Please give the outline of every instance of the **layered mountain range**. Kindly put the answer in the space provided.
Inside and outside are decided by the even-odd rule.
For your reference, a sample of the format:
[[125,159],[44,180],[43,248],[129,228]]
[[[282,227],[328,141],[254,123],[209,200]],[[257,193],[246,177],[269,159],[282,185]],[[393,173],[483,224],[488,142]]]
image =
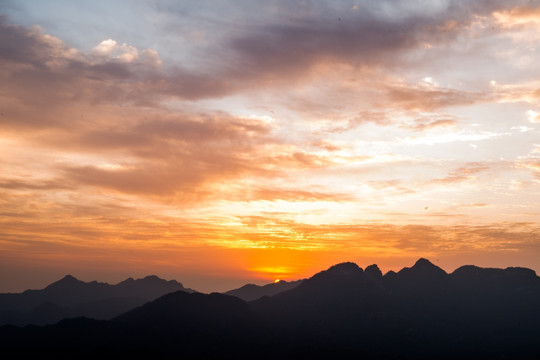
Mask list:
[[129,278],[115,285],[95,281],[89,282],[81,281],[70,275],[68,275],[61,279],[40,290],[27,290],[22,293],[12,293],[0,294],[0,325],[10,324],[17,325],[25,325],[29,324],[42,325],[55,323],[65,318],[82,316],[97,319],[109,319],[168,293],[176,291],[195,292],[191,289],[184,288],[182,284],[174,280],[167,281],[154,276],[148,276],[142,279],[136,279]]
[[169,293],[106,321],[83,318],[66,319],[56,324],[42,327],[30,326],[24,327],[0,326],[0,346],[4,351],[22,353],[54,353],[107,355],[122,354],[142,354],[191,358],[389,358],[397,359],[424,358],[537,358],[540,352],[540,278],[531,270],[523,268],[487,269],[474,266],[464,266],[449,274],[425,259],[420,259],[412,267],[383,275],[375,264],[364,269],[353,263],[338,264],[296,284],[289,289],[247,302],[237,297],[218,293],[206,294],[177,291]]

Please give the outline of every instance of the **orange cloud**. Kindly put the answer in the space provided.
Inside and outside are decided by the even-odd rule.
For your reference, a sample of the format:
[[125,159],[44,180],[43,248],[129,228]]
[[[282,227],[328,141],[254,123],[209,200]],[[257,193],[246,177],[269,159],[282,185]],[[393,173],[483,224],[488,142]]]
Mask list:
[[509,10],[501,11],[497,11],[492,14],[495,18],[502,26],[509,27],[533,23],[540,23],[540,6],[535,7],[529,6],[518,6]]
[[415,111],[427,111],[454,106],[468,105],[488,100],[487,95],[482,93],[476,93],[451,89],[424,87],[396,86],[392,86],[387,89],[389,102],[387,106],[397,107],[408,110]]
[[475,174],[491,169],[488,165],[480,163],[471,163],[459,168],[454,171],[450,172],[447,177],[429,180],[432,183],[449,184],[454,183],[461,182],[473,179]]
[[421,131],[433,129],[438,128],[442,128],[455,127],[457,123],[457,121],[452,119],[442,119],[440,120],[436,120],[426,123],[419,123],[413,126],[413,129],[417,131]]

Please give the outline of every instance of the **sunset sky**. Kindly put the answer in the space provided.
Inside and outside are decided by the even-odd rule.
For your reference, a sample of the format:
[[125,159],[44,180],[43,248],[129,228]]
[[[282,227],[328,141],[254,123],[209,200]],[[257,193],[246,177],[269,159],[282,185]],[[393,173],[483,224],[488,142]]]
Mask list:
[[80,279],[116,283],[126,278],[155,274],[201,291],[224,291],[251,281],[258,284],[306,277],[337,262],[355,261],[361,268],[376,262],[384,272],[412,265],[421,256],[448,271],[468,263],[486,267],[525,266],[540,272],[540,1],[271,1],[226,0],[214,1],[0,1],[0,293],[42,287],[69,273]]

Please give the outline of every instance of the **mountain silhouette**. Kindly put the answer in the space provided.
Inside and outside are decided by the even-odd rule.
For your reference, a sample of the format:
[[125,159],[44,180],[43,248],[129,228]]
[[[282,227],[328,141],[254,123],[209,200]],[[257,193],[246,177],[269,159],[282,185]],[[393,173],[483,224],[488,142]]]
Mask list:
[[[252,315],[248,304],[239,298],[218,293],[207,294],[197,293],[191,294],[181,291],[165,295],[154,301],[132,310],[111,320],[112,324],[124,333],[128,333],[132,329],[138,329],[137,333],[123,339],[123,347],[129,348],[138,346],[142,341],[146,343],[145,348],[153,353],[163,353],[194,356],[203,356],[218,355],[223,352],[240,352],[244,346],[253,346],[253,336],[256,332]],[[185,345],[177,351],[172,345],[177,343],[179,338]],[[213,347],[208,347],[209,342]]]
[[0,326],[0,348],[20,354],[45,354],[138,355],[193,358],[296,358],[459,359],[468,358],[537,359],[540,351],[540,279],[532,270],[522,268],[486,269],[466,264],[449,274],[425,259],[420,259],[411,267],[383,275],[375,264],[364,269],[353,263],[337,264],[306,279],[294,288],[248,302],[223,294],[204,294],[179,291],[167,294],[108,321],[101,321],[82,318],[64,320],[54,325],[24,327]]
[[182,284],[173,280],[167,281],[154,276],[148,276],[142,279],[135,280],[130,278],[115,285],[93,281],[89,282],[83,282],[70,275],[66,275],[65,277],[40,290],[28,290],[18,294],[11,293],[5,294],[0,294],[0,325],[7,324],[21,325],[32,324],[41,325],[54,323],[66,317],[75,317],[84,316],[99,319],[108,319],[113,317],[167,293],[180,290],[193,293],[193,290],[184,288]]
[[365,274],[373,280],[381,280],[383,275],[382,272],[376,264],[371,264],[373,265],[370,265],[364,270]]
[[280,282],[268,284],[261,286],[253,284],[247,284],[239,288],[227,291],[225,294],[237,297],[245,301],[251,301],[256,300],[264,296],[271,296],[275,295],[284,291],[290,290],[298,286],[303,280],[298,280],[289,282],[282,280]]

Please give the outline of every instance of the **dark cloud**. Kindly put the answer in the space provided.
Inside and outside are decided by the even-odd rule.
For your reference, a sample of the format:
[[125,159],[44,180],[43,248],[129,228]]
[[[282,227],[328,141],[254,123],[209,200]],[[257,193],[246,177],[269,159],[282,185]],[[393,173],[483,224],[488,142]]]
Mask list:
[[362,19],[349,24],[333,24],[313,22],[307,22],[303,24],[280,26],[269,26],[250,35],[231,40],[231,46],[238,55],[243,70],[271,79],[275,77],[297,77],[316,63],[326,60],[369,63],[381,58],[385,52],[394,52],[411,45],[414,40],[410,38],[409,24],[396,24],[380,22],[372,19]]
[[[416,48],[427,43],[439,43],[451,41],[478,16],[486,15],[496,10],[510,8],[524,1],[507,2],[497,1],[448,1],[436,11],[423,10],[418,1],[402,4],[391,1],[382,1],[377,4],[367,2],[356,4],[356,9],[349,8],[347,12],[326,7],[323,3],[316,2],[310,3],[311,9],[305,16],[274,24],[268,23],[251,27],[249,31],[235,37],[226,44],[226,50],[232,50],[240,71],[236,76],[253,77],[274,81],[281,79],[288,81],[309,74],[315,64],[324,62],[352,64],[356,67],[390,65],[395,66],[400,64],[400,56],[404,51]],[[399,16],[388,12],[389,9],[400,12]],[[396,92],[397,97],[404,96]]]
[[[52,125],[56,123],[53,116],[41,122],[34,120],[37,116],[28,109],[34,107],[51,110],[61,107],[72,107],[82,104],[94,105],[103,104],[156,106],[159,101],[171,96],[187,99],[195,99],[222,96],[230,92],[230,81],[208,74],[195,74],[179,68],[162,71],[144,63],[144,59],[128,62],[115,58],[105,58],[82,53],[75,49],[70,49],[58,39],[45,34],[38,28],[28,28],[7,23],[7,19],[3,16],[0,20],[0,64],[3,68],[1,89],[17,102],[22,102],[25,106],[16,111],[7,107],[3,110],[10,114],[17,115],[24,119],[13,119],[11,124]],[[11,117],[5,117],[3,123],[10,121]],[[27,112],[21,115],[22,109]]]
[[54,46],[49,42],[44,41],[41,33],[38,28],[31,29],[21,26],[12,25],[8,24],[8,18],[4,15],[0,15],[0,60],[14,62],[21,64],[25,64],[42,67],[44,61],[50,60],[56,56]]
[[193,100],[224,97],[235,93],[239,90],[248,86],[241,83],[237,77],[231,77],[227,74],[214,73],[212,74],[200,74],[177,68],[172,70],[168,76],[162,77],[158,77],[151,82],[152,85],[155,84],[155,91],[161,95],[175,96],[182,99]]
[[[103,78],[107,78],[113,80],[123,80],[128,79],[134,77],[128,66],[122,63],[108,62],[107,63],[91,65],[84,68],[87,78],[103,80]],[[76,67],[72,65],[72,69]]]
[[[220,60],[216,65],[203,71],[188,70],[179,66],[167,67],[161,70],[145,65],[143,61],[123,62],[116,58],[102,58],[78,52],[38,29],[8,24],[5,16],[0,21],[0,56],[6,77],[4,83],[13,96],[23,97],[27,103],[38,105],[85,100],[94,103],[157,105],[160,101],[171,96],[187,100],[224,97],[245,89],[288,84],[295,79],[301,79],[310,75],[316,64],[346,63],[356,68],[399,64],[399,54],[408,49],[412,49],[427,41],[444,41],[437,38],[455,37],[439,29],[450,19],[457,19],[461,29],[477,14],[485,14],[501,5],[477,1],[467,4],[454,1],[435,14],[409,13],[404,16],[385,16],[373,11],[365,4],[345,16],[316,3],[310,5],[316,9],[300,19],[284,21],[278,23],[246,24],[246,31],[230,33],[228,40],[213,48],[208,56]],[[433,90],[402,88],[388,89],[389,99],[411,109],[430,109],[458,104],[467,104],[476,99],[475,95],[445,89]]]

